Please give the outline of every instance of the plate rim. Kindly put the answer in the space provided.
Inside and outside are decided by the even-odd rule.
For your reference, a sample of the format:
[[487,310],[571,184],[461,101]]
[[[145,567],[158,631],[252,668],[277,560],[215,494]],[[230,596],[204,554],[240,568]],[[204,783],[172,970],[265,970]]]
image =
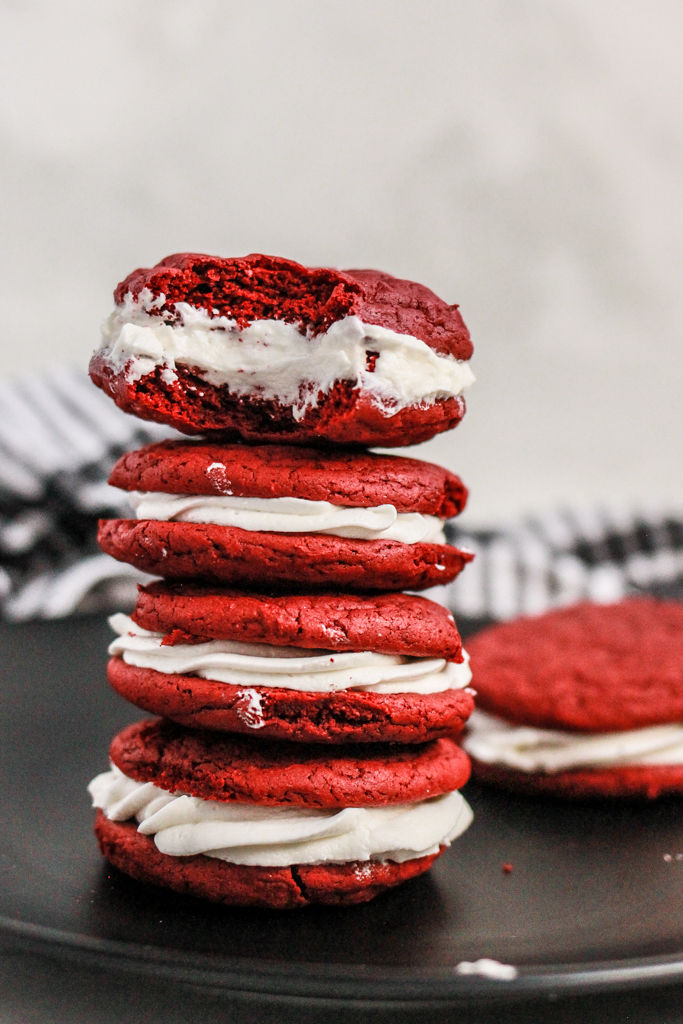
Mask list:
[[332,964],[297,963],[297,971],[292,973],[290,964],[243,958],[194,954],[143,944],[89,936],[0,916],[0,933],[13,938],[25,951],[85,962],[103,968],[150,976],[228,995],[323,1001],[346,1004],[418,1007],[433,1007],[474,1002],[505,1003],[531,998],[594,994],[600,992],[660,987],[683,981],[683,952],[659,956],[626,958],[582,963],[520,966],[515,979],[501,980],[475,975],[457,975],[454,968],[436,968],[408,978],[404,967],[370,969],[366,975],[361,964],[350,967]]

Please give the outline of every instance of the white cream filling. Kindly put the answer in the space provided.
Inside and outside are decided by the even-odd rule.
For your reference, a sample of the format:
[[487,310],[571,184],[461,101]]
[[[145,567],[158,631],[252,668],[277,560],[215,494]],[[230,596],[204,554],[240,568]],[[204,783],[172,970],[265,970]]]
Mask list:
[[[369,395],[387,417],[411,404],[428,404],[459,395],[475,381],[468,362],[438,354],[424,342],[412,336],[362,322],[357,316],[348,316],[315,337],[301,331],[300,326],[277,320],[260,320],[240,329],[235,321],[180,302],[175,304],[176,323],[170,324],[151,312],[165,303],[163,294],[155,299],[149,289],[144,289],[136,302],[130,292],[102,326],[102,351],[116,372],[124,371],[131,383],[161,367],[168,383],[176,379],[176,365],[196,367],[205,380],[215,386],[228,385],[231,392],[242,396],[257,392],[264,398],[293,408],[294,419],[300,419],[340,380],[351,381]],[[378,353],[373,371],[367,367],[367,353]]]
[[471,809],[459,792],[405,805],[321,810],[296,807],[270,807],[205,800],[163,790],[150,783],[135,782],[113,765],[111,770],[97,776],[87,787],[95,807],[101,809],[110,820],[123,821],[133,818],[139,822],[139,832],[152,836],[159,851],[172,857],[202,854],[236,864],[275,867],[296,864],[339,863],[368,860],[401,862],[435,853],[466,830],[473,818]]
[[435,516],[412,513],[398,513],[393,505],[388,504],[369,508],[350,508],[337,506],[325,501],[313,501],[294,497],[262,498],[225,495],[197,496],[147,492],[129,492],[128,497],[138,519],[213,524],[262,532],[326,534],[355,539],[387,539],[409,544],[422,543],[446,544],[442,520]]
[[473,758],[488,764],[498,764],[528,773],[544,772],[553,773],[572,769],[648,765],[683,765],[683,724],[660,725],[620,732],[591,734],[539,729],[534,727],[513,725],[497,717],[481,711],[475,711],[469,720],[462,746]]
[[261,703],[252,687],[280,687],[302,691],[326,693],[351,690],[388,694],[405,693],[425,694],[466,687],[472,679],[467,656],[459,664],[436,658],[414,658],[370,652],[340,652],[219,640],[206,643],[162,646],[163,634],[145,630],[121,612],[108,620],[119,636],[109,647],[109,655],[122,657],[127,664],[171,674],[192,674],[208,680],[245,687],[245,715],[251,713],[257,728]]

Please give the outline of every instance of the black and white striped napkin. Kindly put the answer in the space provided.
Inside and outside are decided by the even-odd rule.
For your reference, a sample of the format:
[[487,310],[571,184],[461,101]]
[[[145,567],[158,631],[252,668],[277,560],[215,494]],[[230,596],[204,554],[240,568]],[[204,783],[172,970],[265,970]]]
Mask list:
[[[177,435],[174,431],[124,414],[79,371],[62,367],[50,373],[13,382],[0,380],[0,610],[11,620],[60,617],[80,612],[115,610],[132,606],[137,582],[150,578],[98,551],[95,540],[97,518],[129,514],[126,496],[106,483],[113,464],[124,452],[154,440]],[[683,597],[683,509],[613,509],[578,508],[549,512],[522,519],[498,530],[470,530],[455,520],[446,526],[450,541],[475,553],[475,561],[441,595],[458,617],[473,621],[503,620],[588,598],[611,602],[640,589]]]
[[79,611],[106,609],[132,603],[137,582],[148,577],[100,552],[95,541],[97,518],[124,515],[128,507],[124,494],[106,483],[112,466],[122,453],[149,442],[177,434],[172,430],[128,416],[90,382],[85,373],[62,366],[47,375],[27,377],[17,381],[0,380],[0,606],[5,617],[15,620],[64,616]]
[[500,530],[468,530],[452,520],[447,527],[448,540],[475,553],[475,560],[448,588],[448,604],[456,616],[477,620],[506,620],[522,615],[538,614],[549,609],[587,599],[599,602],[615,602],[632,593],[647,592],[683,599],[683,508],[630,508],[616,505],[544,511],[521,519]]

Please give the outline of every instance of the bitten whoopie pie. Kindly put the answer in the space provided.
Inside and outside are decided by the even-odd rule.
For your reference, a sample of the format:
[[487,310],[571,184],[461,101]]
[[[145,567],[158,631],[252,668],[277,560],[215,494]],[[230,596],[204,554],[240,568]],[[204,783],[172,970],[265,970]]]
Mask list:
[[95,830],[101,850],[111,863],[136,879],[227,904],[283,908],[299,907],[311,903],[348,904],[366,901],[378,893],[428,869],[432,862],[471,823],[471,810],[457,790],[468,779],[469,759],[451,739],[441,739],[417,747],[389,745],[347,748],[342,751],[303,744],[266,742],[207,731],[189,730],[165,720],[148,720],[125,728],[110,745],[111,770],[95,778],[89,787],[97,813]]
[[171,425],[188,434],[220,434],[223,438],[265,442],[326,443],[392,447],[418,443],[455,426],[465,413],[463,393],[473,380],[468,361],[472,353],[471,338],[456,306],[445,303],[425,286],[373,270],[309,269],[289,260],[257,254],[227,259],[188,252],[167,257],[151,269],[136,269],[115,289],[115,310],[104,325],[102,346],[90,362],[91,378],[127,412]]
[[122,457],[113,470],[109,483],[128,491],[137,519],[101,520],[98,538],[102,550],[151,574],[177,578],[200,578],[257,588],[296,583],[305,588],[337,586],[352,590],[418,590],[450,582],[473,556],[445,542],[444,520],[462,511],[468,493],[458,477],[441,467],[407,458],[369,453],[328,453],[292,446],[227,444],[174,441],[151,445]]
[[252,734],[260,737],[332,744],[392,742],[415,743],[459,733],[475,705],[468,686],[471,674],[452,615],[442,606],[421,597],[402,594],[363,596],[348,594],[283,595],[259,594],[192,583],[160,582],[141,588],[133,616],[117,615],[110,620],[120,637],[111,644],[108,671],[111,686],[123,697],[143,710],[168,717],[186,726]]
[[472,758],[475,776],[509,789],[574,798],[590,797],[653,798],[669,793],[683,793],[683,604],[651,598],[630,598],[611,606],[586,603],[491,627],[468,641],[478,708],[469,722],[464,746]]

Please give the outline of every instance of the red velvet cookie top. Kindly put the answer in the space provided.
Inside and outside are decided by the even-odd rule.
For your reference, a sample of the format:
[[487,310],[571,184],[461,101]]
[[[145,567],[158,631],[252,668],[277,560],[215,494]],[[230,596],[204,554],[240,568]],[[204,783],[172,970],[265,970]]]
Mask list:
[[365,322],[417,337],[441,354],[469,360],[473,350],[469,334],[456,305],[449,305],[424,286],[373,270],[340,271],[324,268],[307,268],[291,260],[259,254],[229,259],[193,253],[181,253],[167,257],[154,267],[137,269],[118,285],[113,296],[120,306],[129,291],[136,300],[143,289],[149,289],[154,296],[165,295],[165,304],[149,312],[167,318],[175,318],[175,303],[182,302],[237,321],[242,328],[254,320],[273,319],[300,324],[315,335],[324,332],[336,321],[355,314]]
[[280,595],[254,594],[232,588],[209,587],[200,584],[162,581],[140,588],[133,618],[143,628],[167,634],[168,644],[196,642],[195,638],[225,640],[340,651],[366,651],[407,656],[444,658],[454,661],[462,661],[461,642],[453,617],[444,607],[424,598],[398,593],[364,597],[350,594]]
[[398,456],[363,453],[327,453],[318,450],[281,445],[248,446],[241,444],[223,444],[200,441],[166,441],[149,445],[123,456],[114,467],[108,483],[124,490],[200,495],[228,495],[265,498],[294,497],[352,507],[371,507],[391,503],[400,512],[416,512],[448,518],[461,512],[467,500],[467,490],[458,476],[436,465]]
[[442,739],[415,746],[401,746],[392,744],[346,745],[342,748],[283,741],[269,741],[203,730],[191,730],[165,719],[146,720],[127,727],[112,740],[109,758],[127,776],[141,782],[150,782],[170,792],[178,790],[203,799],[274,806],[301,806],[325,808],[413,803],[461,788],[469,776],[469,759],[453,740]]
[[513,723],[553,729],[598,732],[630,730],[663,723],[683,723],[683,604],[635,597],[610,606],[585,603],[532,618],[525,618],[488,628],[468,641],[478,706]]

